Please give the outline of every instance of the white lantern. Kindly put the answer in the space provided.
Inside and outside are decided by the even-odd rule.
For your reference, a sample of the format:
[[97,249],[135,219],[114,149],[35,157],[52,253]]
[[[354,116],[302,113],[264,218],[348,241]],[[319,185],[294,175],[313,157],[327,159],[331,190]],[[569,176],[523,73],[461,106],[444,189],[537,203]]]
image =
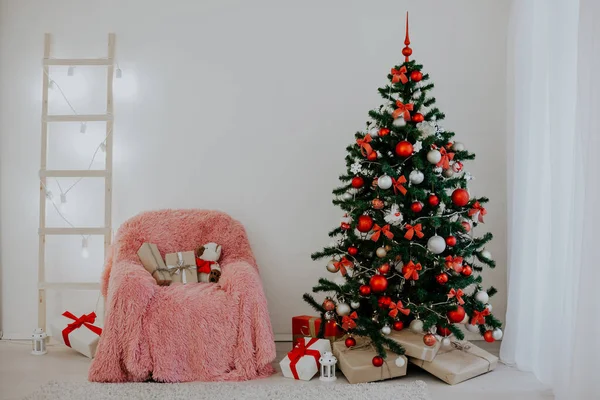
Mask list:
[[32,354],[37,355],[43,355],[47,353],[46,346],[46,341],[47,335],[42,328],[37,328],[33,331],[32,338]]
[[320,373],[320,380],[322,381],[331,382],[337,379],[335,375],[337,359],[331,352],[324,352],[322,356],[320,357],[319,362],[321,366]]

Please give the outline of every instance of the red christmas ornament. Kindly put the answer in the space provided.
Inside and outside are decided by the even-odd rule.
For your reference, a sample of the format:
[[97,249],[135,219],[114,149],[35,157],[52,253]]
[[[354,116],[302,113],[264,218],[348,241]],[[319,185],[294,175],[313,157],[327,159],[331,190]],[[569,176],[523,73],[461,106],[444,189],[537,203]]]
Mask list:
[[353,188],[360,188],[364,186],[364,180],[363,178],[359,176],[356,176],[352,178],[352,180],[351,184]]
[[440,201],[437,195],[433,194],[430,194],[428,197],[428,201],[429,205],[433,206],[437,206],[438,205]]
[[458,323],[462,322],[466,314],[464,308],[461,306],[457,306],[457,309],[455,310],[448,311],[447,315],[449,320],[453,323]]
[[343,222],[341,223],[341,227],[343,230],[347,230],[350,229],[350,224],[346,223],[347,222]]
[[379,273],[383,275],[385,275],[389,273],[390,269],[390,265],[387,263],[386,263],[382,265],[378,268]]
[[413,145],[409,142],[405,140],[400,142],[396,145],[395,151],[398,156],[405,158],[411,156],[414,150]]
[[334,310],[336,306],[334,302],[329,298],[325,299],[323,306],[326,311],[332,311]]
[[373,292],[378,293],[384,292],[387,288],[388,284],[388,282],[387,278],[381,275],[375,275],[370,279],[369,284],[370,287]]
[[351,337],[346,338],[345,343],[346,347],[348,348],[352,347],[356,345],[356,341],[353,337],[349,336]]
[[354,247],[355,246],[350,246],[348,249],[348,253],[352,256],[354,256],[358,254],[358,248]]
[[390,134],[390,129],[384,128],[380,128],[379,133],[378,133],[380,137],[386,136]]
[[373,220],[370,216],[366,215],[362,215],[358,218],[357,229],[361,232],[366,232],[370,231],[373,225]]
[[458,188],[453,191],[451,198],[452,198],[452,200],[453,204],[460,207],[463,207],[467,205],[469,201],[469,195],[466,189]]
[[421,72],[414,70],[416,71],[412,71],[410,75],[410,79],[415,82],[417,82],[421,81],[423,76]]
[[437,341],[434,335],[430,333],[429,333],[425,335],[424,334],[423,340],[424,344],[430,347],[435,345]]
[[372,360],[372,364],[376,367],[380,367],[383,365],[384,359],[380,356],[374,356]]
[[420,113],[416,113],[412,115],[412,121],[416,123],[419,123],[424,121],[424,116]]
[[377,210],[380,210],[384,208],[384,203],[381,199],[377,198],[376,198],[372,200],[372,207]]
[[408,56],[412,55],[412,49],[410,47],[406,47],[402,49],[402,54],[406,57],[410,57]]
[[441,285],[443,285],[448,282],[448,276],[446,273],[442,273],[438,275],[437,274],[435,278],[437,282]]
[[359,288],[359,294],[362,296],[369,296],[371,293],[371,287],[368,285],[361,285]]
[[451,331],[447,328],[441,327],[442,326],[437,326],[437,332],[435,332],[441,336],[446,337],[451,335]]
[[423,210],[423,205],[422,203],[417,201],[418,202],[413,202],[410,207],[412,212],[416,213],[418,213]]
[[467,233],[470,232],[471,228],[471,224],[470,223],[466,221],[462,221],[461,224]]
[[397,331],[401,331],[403,329],[404,325],[402,321],[394,321],[393,325],[393,329]]
[[377,160],[377,155],[376,151],[373,151],[367,155],[367,159],[370,161],[374,161]]
[[483,337],[485,341],[491,343],[495,341],[492,330],[488,330],[484,333]]
[[451,247],[455,246],[457,242],[457,241],[456,237],[452,236],[448,236],[445,240],[447,245]]
[[389,308],[390,305],[392,301],[391,297],[387,296],[380,296],[378,300],[378,306],[381,308],[385,308],[383,309]]
[[470,276],[472,273],[472,267],[468,265],[464,265],[462,271],[461,270],[462,275],[466,276]]

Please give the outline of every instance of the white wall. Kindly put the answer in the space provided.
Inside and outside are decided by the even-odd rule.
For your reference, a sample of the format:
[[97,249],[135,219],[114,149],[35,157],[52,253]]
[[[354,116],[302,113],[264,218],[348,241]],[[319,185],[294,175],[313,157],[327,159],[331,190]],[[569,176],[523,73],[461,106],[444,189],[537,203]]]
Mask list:
[[[290,316],[309,311],[300,298],[325,273],[324,262],[312,263],[310,253],[329,243],[325,232],[339,223],[340,212],[331,205],[331,192],[344,168],[345,146],[352,142],[354,132],[364,126],[368,110],[381,103],[376,88],[383,85],[390,66],[402,61],[403,11],[410,10],[414,58],[423,63],[435,82],[438,105],[447,115],[446,125],[479,157],[466,167],[476,176],[471,192],[491,197],[485,227],[497,236],[490,248],[499,266],[484,276],[501,291],[493,303],[497,315],[503,319],[505,308],[506,240],[505,55],[508,3],[494,0],[426,1],[362,1],[202,1],[150,1],[0,0],[0,216],[1,326],[6,335],[28,334],[36,324],[36,293],[41,73],[43,32],[55,34],[55,57],[104,56],[107,31],[117,33],[117,56],[124,78],[115,81],[114,226],[143,210],[167,207],[219,208],[245,223],[261,269],[275,333],[290,332]],[[80,238],[48,239],[49,279],[72,276],[74,280],[97,280],[101,269],[101,239],[92,238],[92,257],[84,263],[79,255]],[[88,136],[81,136],[77,126],[66,124],[50,131],[50,168],[83,168],[101,137],[101,126],[90,127]],[[93,71],[80,69],[69,79],[64,68],[51,71],[79,111],[102,112],[103,82]],[[102,184],[90,181],[77,187],[69,198],[69,215],[76,225],[100,221]],[[66,307],[82,312],[93,308],[97,293],[76,297],[68,294],[49,294],[50,315]],[[51,110],[67,112],[56,93],[52,93]],[[51,213],[49,223],[61,223]],[[93,167],[102,168],[102,160]]]

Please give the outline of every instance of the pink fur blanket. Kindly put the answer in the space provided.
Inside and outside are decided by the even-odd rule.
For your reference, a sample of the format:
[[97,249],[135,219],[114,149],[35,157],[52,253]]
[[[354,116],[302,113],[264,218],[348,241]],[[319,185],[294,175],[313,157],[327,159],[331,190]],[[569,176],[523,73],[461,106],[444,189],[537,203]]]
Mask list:
[[[206,381],[238,381],[266,377],[273,373],[271,363],[275,357],[275,345],[266,300],[256,264],[243,226],[224,213],[204,210],[164,210],[143,213],[129,220],[121,226],[106,263],[102,279],[102,292],[106,299],[106,315],[104,329],[93,361],[89,371],[89,380],[97,382],[117,382],[154,380],[163,382]],[[138,260],[137,251],[143,242],[156,243],[164,258],[165,253],[190,250],[201,244],[215,242],[222,245],[221,267],[222,275],[218,283],[176,284],[166,287],[159,286]]]

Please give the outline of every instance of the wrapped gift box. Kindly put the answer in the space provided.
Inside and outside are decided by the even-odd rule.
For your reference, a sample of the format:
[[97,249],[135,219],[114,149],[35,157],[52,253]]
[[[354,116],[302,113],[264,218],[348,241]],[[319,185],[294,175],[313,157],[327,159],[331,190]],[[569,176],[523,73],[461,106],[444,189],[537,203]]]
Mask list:
[[409,361],[449,384],[453,385],[483,374],[493,370],[497,367],[498,358],[491,354],[467,341],[461,342],[453,342],[451,347],[447,349],[441,349],[437,354],[434,360],[429,362],[414,358],[409,357]]
[[50,332],[55,340],[68,346],[89,358],[93,358],[95,354],[99,339],[102,332],[101,328],[94,324],[96,321],[96,314],[93,312],[89,314],[78,317],[66,310],[61,316],[51,321],[50,328]]
[[423,343],[423,334],[415,333],[407,329],[400,331],[395,331],[388,337],[400,344],[405,350],[405,355],[414,358],[426,361],[432,361],[438,352],[441,344],[438,342],[433,346],[428,346]]
[[196,263],[194,251],[184,251],[186,252],[167,253],[165,256],[166,266],[170,273],[172,282],[176,282],[185,284],[188,283],[198,283],[198,276],[196,268]]
[[[305,315],[300,316],[294,316],[292,319],[292,327],[293,343],[296,344],[298,340],[307,337],[316,338],[319,332],[321,322],[321,318]],[[327,321],[324,332],[324,338],[329,340],[333,344],[336,340],[345,335],[345,332],[338,327],[335,321]]]
[[171,277],[168,270],[156,245],[157,244],[143,243],[138,251],[138,255],[145,269],[150,272],[158,284],[162,286],[168,286],[171,282]]
[[329,341],[324,339],[319,339],[307,337],[297,343],[295,347],[286,356],[280,363],[281,370],[284,376],[290,378],[309,381],[319,370],[319,358],[326,352],[331,352],[331,345]]
[[[377,354],[374,348],[369,345],[365,345],[365,339],[357,340],[357,345],[351,349],[346,347],[344,341],[338,341],[333,344],[333,352],[338,360],[338,366],[341,370],[349,382],[353,384],[378,381],[402,376],[406,375],[407,369],[407,362],[406,357],[398,355],[388,350],[384,364],[380,367],[376,367],[372,364],[372,360]],[[405,358],[402,367],[396,366],[396,360],[399,357]]]

